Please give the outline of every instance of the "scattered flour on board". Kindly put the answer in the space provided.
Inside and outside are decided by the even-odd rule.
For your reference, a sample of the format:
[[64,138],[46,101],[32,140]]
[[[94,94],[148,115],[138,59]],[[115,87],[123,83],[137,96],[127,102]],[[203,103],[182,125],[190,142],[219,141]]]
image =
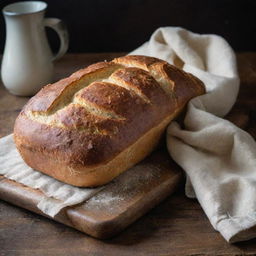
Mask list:
[[144,189],[161,177],[162,168],[158,165],[154,164],[150,165],[148,164],[146,165],[142,163],[134,167],[120,175],[116,178],[110,183],[104,191],[104,189],[93,197],[86,203],[87,207],[94,208],[101,210],[107,209],[108,211],[113,210],[113,211],[117,210],[120,205],[128,200],[137,194],[143,193]]

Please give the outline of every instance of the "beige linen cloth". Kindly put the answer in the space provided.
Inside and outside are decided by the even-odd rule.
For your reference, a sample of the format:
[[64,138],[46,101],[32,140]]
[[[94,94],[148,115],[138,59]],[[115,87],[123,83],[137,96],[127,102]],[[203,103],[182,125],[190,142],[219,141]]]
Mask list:
[[[205,84],[207,88],[207,94],[196,98],[190,101],[184,123],[186,128],[182,129],[176,122],[171,122],[167,132],[167,143],[169,151],[174,160],[185,170],[187,177],[186,192],[187,196],[197,198],[214,228],[220,232],[227,241],[231,242],[253,238],[256,234],[247,230],[256,224],[256,145],[252,137],[229,122],[220,118],[230,110],[236,99],[239,86],[239,81],[234,53],[225,40],[215,35],[199,35],[180,28],[169,27],[158,29],[152,36],[150,40],[132,53],[154,56],[165,60],[173,64],[178,58],[184,62],[183,69],[200,78]],[[0,139],[0,174],[31,187],[40,189],[46,196],[38,205],[39,209],[51,216],[57,214],[63,207],[80,203],[97,193],[99,189],[84,189],[72,187],[33,170],[24,164],[16,149],[11,135]]]
[[195,98],[190,101],[184,121],[184,128],[181,128],[177,122],[172,122],[167,129],[167,144],[170,155],[185,171],[187,176],[186,189],[186,196],[193,198],[197,198],[214,228],[219,231],[227,241],[234,242],[249,239],[256,236],[256,230],[251,229],[256,223],[256,143],[251,136],[228,121],[221,118],[226,115],[233,105],[236,99],[239,87],[239,80],[235,56],[231,48],[223,38],[215,35],[199,35],[177,27],[165,27],[155,31],[149,41],[131,53],[152,56],[163,59],[172,64],[179,58],[185,63],[182,69],[193,74],[202,80],[206,84],[207,94]]

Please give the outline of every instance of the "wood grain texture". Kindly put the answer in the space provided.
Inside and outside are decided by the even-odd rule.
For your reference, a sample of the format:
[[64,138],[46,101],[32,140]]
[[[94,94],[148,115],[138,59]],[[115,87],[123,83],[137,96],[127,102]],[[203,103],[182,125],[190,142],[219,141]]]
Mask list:
[[[104,241],[97,240],[75,230],[23,209],[16,207],[4,202],[0,202],[0,255],[82,255],[167,255],[256,255],[256,239],[231,245],[226,242],[212,227],[197,201],[189,199],[184,196],[183,183],[177,192],[152,210],[117,236],[111,239]],[[232,121],[241,126],[256,137],[256,53],[242,53],[237,55],[239,71],[241,80],[241,88],[237,102],[228,117]],[[27,99],[10,96],[0,85],[0,136],[8,135],[12,130],[13,122],[19,111]],[[56,80],[69,74],[79,68],[103,59],[111,59],[123,54],[91,54],[75,55],[71,54],[64,57],[60,62],[56,63]]]
[[[71,207],[65,208],[56,215],[53,219],[64,224],[97,238],[104,239],[114,236],[155,206],[173,192],[181,179],[182,173],[180,169],[170,158],[167,152],[160,150],[153,153],[143,161],[116,178],[111,182],[105,185],[103,189],[84,203]],[[37,208],[38,203],[44,198],[44,194],[38,190],[27,187],[5,178],[0,175],[0,199],[4,200],[13,204],[48,217]]]

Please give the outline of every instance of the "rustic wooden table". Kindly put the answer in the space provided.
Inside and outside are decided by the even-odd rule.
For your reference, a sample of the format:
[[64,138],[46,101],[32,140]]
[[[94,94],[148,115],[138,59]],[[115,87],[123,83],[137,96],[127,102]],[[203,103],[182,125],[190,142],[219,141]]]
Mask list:
[[[197,201],[185,198],[182,183],[177,192],[140,219],[116,237],[105,241],[97,240],[70,228],[0,200],[0,255],[73,255],[138,255],[196,255],[215,254],[222,255],[256,255],[256,239],[231,245],[226,242],[212,227]],[[239,71],[241,79],[241,88],[236,105],[229,115],[229,119],[241,126],[256,138],[256,53],[237,53]],[[13,124],[16,117],[28,98],[22,97],[16,97],[8,93],[1,83],[0,88],[0,138],[12,132]],[[104,53],[100,54],[69,54],[56,63],[55,76],[53,80],[57,80],[68,75],[79,68],[98,61],[112,58],[121,55],[120,53]]]

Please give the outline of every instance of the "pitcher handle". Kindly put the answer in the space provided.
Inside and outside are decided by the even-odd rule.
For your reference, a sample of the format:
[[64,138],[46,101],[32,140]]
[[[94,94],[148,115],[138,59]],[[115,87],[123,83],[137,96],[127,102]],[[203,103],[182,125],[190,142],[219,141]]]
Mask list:
[[60,39],[60,46],[59,50],[55,56],[53,56],[53,61],[58,59],[62,57],[67,51],[69,44],[69,37],[66,25],[65,24],[63,21],[57,18],[45,18],[44,21],[44,25],[51,28],[56,31]]

